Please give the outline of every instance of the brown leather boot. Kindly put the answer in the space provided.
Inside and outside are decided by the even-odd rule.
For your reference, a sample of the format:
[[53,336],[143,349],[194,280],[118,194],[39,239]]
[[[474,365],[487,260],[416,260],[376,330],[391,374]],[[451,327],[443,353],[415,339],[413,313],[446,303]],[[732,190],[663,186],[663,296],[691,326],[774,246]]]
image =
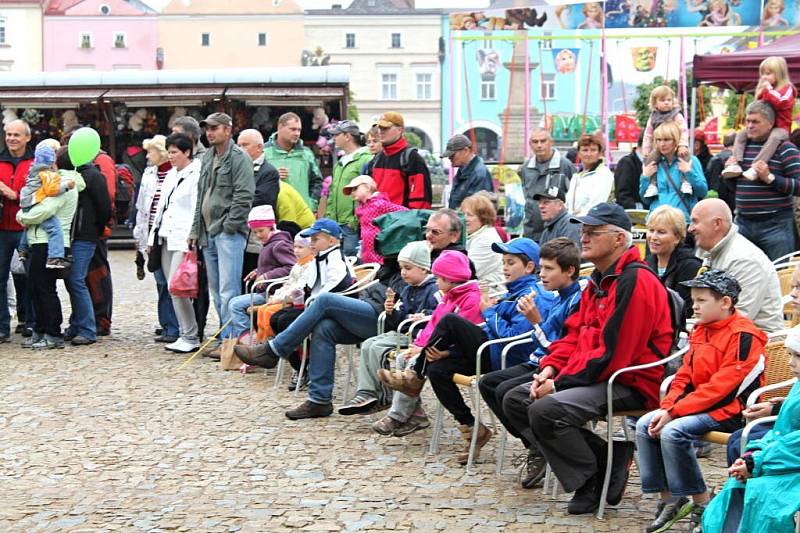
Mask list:
[[377,372],[378,379],[391,389],[401,392],[412,397],[418,397],[425,383],[425,379],[420,379],[414,370],[409,368],[402,372],[398,371],[389,371],[385,369],[379,369]]
[[[460,465],[466,465],[468,462],[470,445],[471,445],[473,426],[464,425],[460,425],[459,428],[462,438],[465,442],[465,447],[464,451],[458,454],[457,459]],[[490,439],[493,435],[492,431],[481,423],[479,426],[473,460],[477,460],[481,449]]]

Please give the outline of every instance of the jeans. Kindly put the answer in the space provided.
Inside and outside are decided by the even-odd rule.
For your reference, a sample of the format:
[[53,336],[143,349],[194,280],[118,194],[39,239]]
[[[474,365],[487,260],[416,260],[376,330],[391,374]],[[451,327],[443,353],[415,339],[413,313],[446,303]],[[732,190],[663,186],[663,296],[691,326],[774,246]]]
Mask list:
[[357,249],[360,238],[360,234],[358,229],[353,229],[347,224],[340,224],[340,228],[342,232],[341,239],[341,248],[344,255],[348,257],[356,257]]
[[247,308],[251,306],[251,303],[256,306],[266,304],[266,299],[263,293],[254,293],[251,298],[251,294],[243,294],[230,300],[229,305],[230,315],[232,320],[230,330],[233,337],[237,338],[250,329],[250,316],[247,312]]
[[376,334],[378,314],[370,304],[356,299],[331,293],[321,293],[310,306],[285,329],[269,342],[273,353],[287,359],[308,335],[313,334],[310,346],[308,372],[310,381],[308,398],[312,402],[322,404],[330,403],[332,399],[337,344],[356,344]]
[[0,336],[10,336],[10,316],[8,307],[7,282],[10,272],[10,266],[14,251],[18,247],[22,232],[20,231],[0,231]]
[[158,269],[153,274],[156,282],[158,295],[158,318],[162,331],[163,336],[174,337],[178,337],[179,333],[179,326],[173,305],[171,296],[168,290],[168,282],[162,269]]
[[73,262],[69,275],[65,283],[69,293],[72,311],[69,320],[69,326],[66,333],[71,336],[81,336],[90,340],[96,340],[96,325],[93,304],[86,282],[89,265],[95,249],[95,243],[91,241],[77,240],[72,242],[71,251]]
[[[65,257],[65,247],[61,225],[57,217],[53,216],[42,222],[39,226],[46,231],[48,242],[48,259]],[[29,248],[27,240],[27,233],[23,232],[20,239],[19,250],[27,252]]]
[[778,211],[772,216],[764,220],[758,220],[750,219],[737,215],[735,221],[741,234],[761,249],[772,261],[795,251],[795,232],[793,210]]
[[[223,232],[213,236],[208,235],[208,243],[204,250],[210,290],[220,322],[220,328],[230,319],[229,304],[231,299],[241,294],[242,269],[246,244],[246,238],[242,233],[228,234]],[[225,327],[222,332],[221,337],[230,336],[230,327]]]
[[720,424],[707,414],[689,415],[672,420],[662,428],[660,438],[653,438],[648,433],[648,426],[656,411],[652,411],[639,419],[636,426],[636,440],[640,465],[642,489],[643,493],[656,493],[667,490],[674,496],[687,496],[701,494],[707,490],[702,473],[696,458],[693,443],[697,437],[719,428]]

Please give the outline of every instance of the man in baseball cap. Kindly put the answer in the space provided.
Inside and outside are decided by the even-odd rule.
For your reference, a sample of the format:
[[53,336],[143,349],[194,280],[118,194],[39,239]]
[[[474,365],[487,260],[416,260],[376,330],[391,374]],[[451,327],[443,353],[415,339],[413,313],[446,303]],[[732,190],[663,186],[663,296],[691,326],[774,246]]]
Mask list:
[[224,113],[216,112],[209,115],[202,121],[198,124],[202,127],[215,126],[221,126],[232,127],[232,120],[230,116]]
[[319,233],[324,233],[335,239],[339,239],[341,236],[341,230],[336,222],[332,220],[324,218],[316,220],[312,226],[300,232],[301,237],[311,237]]
[[570,217],[570,221],[588,226],[602,226],[609,225],[625,231],[630,232],[632,227],[631,221],[624,209],[619,205],[615,203],[600,203],[590,209],[588,213],[584,216],[576,217]]
[[566,180],[559,179],[557,184],[553,183],[545,190],[534,194],[533,198],[537,202],[544,226],[539,242],[543,244],[558,237],[565,237],[576,243],[580,248],[580,224],[572,221],[565,204],[565,200],[567,191]]
[[450,138],[441,157],[450,159],[452,166],[459,169],[455,175],[448,203],[448,207],[452,209],[459,209],[464,199],[479,191],[484,190],[490,192],[494,190],[491,174],[486,167],[482,159],[473,152],[471,139],[462,134],[457,134]]
[[360,133],[359,126],[355,122],[348,120],[342,120],[332,126],[329,130],[331,135],[337,135],[341,133],[348,133],[352,135],[357,139]]
[[390,128],[394,126],[401,128],[404,128],[404,121],[403,117],[400,113],[394,112],[386,112],[379,117],[375,124],[380,128]]

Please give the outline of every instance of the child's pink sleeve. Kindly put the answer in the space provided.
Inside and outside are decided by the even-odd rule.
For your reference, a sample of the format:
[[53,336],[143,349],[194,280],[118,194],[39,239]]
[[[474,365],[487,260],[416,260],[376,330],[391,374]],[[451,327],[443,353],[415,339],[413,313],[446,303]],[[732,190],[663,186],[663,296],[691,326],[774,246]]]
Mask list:
[[644,131],[642,149],[642,156],[646,157],[652,149],[653,128],[652,125],[652,113],[646,123]]

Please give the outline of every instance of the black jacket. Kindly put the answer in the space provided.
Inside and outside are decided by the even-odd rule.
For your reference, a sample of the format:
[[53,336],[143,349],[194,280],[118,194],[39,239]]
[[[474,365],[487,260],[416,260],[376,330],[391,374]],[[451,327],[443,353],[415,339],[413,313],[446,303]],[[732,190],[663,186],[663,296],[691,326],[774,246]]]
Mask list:
[[636,152],[633,152],[621,158],[617,164],[614,174],[616,204],[617,203],[626,209],[634,209],[637,202],[641,202],[639,195],[639,184],[642,173],[643,165]]
[[277,215],[277,200],[280,184],[280,177],[276,167],[265,160],[254,176],[255,184],[254,196],[252,206],[268,205],[272,206]]
[[[666,270],[660,279],[665,286],[678,292],[685,302],[684,309],[684,315],[687,319],[692,316],[692,301],[690,288],[684,286],[679,283],[695,278],[702,263],[702,261],[694,255],[694,251],[683,243],[675,249],[670,257]],[[656,272],[658,272],[657,263],[657,257],[653,254],[649,254],[646,259],[647,264]]]
[[111,204],[105,178],[95,164],[86,164],[75,169],[82,175],[87,187],[79,193],[78,205],[72,230],[72,240],[79,240],[97,242],[104,232],[105,226],[112,213]]
[[730,180],[722,179],[721,174],[724,169],[726,160],[732,155],[731,149],[725,148],[723,150],[711,158],[705,171],[709,189],[716,190],[720,199],[726,202],[733,213],[735,210],[736,180]]

